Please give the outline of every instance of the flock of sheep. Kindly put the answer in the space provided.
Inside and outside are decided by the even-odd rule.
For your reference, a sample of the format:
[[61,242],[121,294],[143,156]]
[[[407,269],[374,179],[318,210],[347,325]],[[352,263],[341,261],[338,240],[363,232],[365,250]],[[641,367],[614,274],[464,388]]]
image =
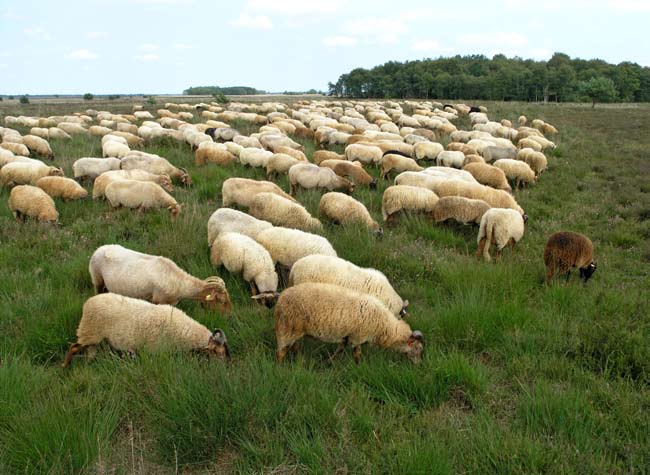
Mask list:
[[[92,179],[92,198],[107,200],[111,206],[138,209],[166,208],[174,218],[183,208],[172,195],[175,183],[191,187],[190,173],[159,156],[138,150],[149,141],[165,138],[188,144],[195,152],[195,165],[225,166],[233,163],[265,169],[268,180],[286,173],[291,188],[287,192],[273,182],[233,176],[222,182],[222,205],[206,221],[211,263],[241,275],[249,283],[253,300],[274,308],[278,361],[305,335],[340,345],[336,353],[349,344],[358,362],[362,343],[369,343],[403,353],[414,362],[421,360],[424,336],[403,320],[409,303],[398,294],[382,272],[341,259],[329,241],[319,234],[324,225],[296,199],[301,189],[324,190],[319,205],[319,217],[340,225],[359,224],[381,237],[383,229],[363,203],[350,196],[358,186],[376,189],[377,181],[365,168],[377,166],[381,179],[396,178],[382,195],[383,225],[396,225],[402,212],[425,214],[436,222],[450,220],[479,226],[477,255],[489,260],[492,244],[498,255],[508,244],[513,248],[524,235],[527,217],[512,192],[520,187],[534,184],[547,167],[545,151],[556,146],[548,137],[559,133],[550,123],[520,117],[516,129],[509,120],[491,121],[485,108],[427,102],[300,101],[290,107],[280,103],[248,104],[169,104],[157,111],[158,119],[138,105],[130,115],[91,110],[66,116],[38,117],[5,117],[0,132],[0,186],[11,187],[8,206],[18,220],[30,216],[47,223],[59,221],[54,197],[66,201],[88,197],[88,191],[79,184]],[[197,300],[209,308],[230,311],[231,303],[224,281],[215,275],[202,280],[188,274],[167,258],[139,253],[115,244],[98,247],[90,259],[89,271],[97,295],[85,301],[76,341],[65,356],[64,367],[79,353],[90,355],[103,339],[116,349],[129,352],[162,345],[202,351],[225,359],[230,355],[224,330],[211,331],[173,306],[183,299]],[[577,266],[585,282],[595,271],[592,242],[585,236],[570,232],[557,232],[549,238],[544,254],[548,280]],[[82,157],[73,163],[74,179],[64,177],[64,170],[29,156],[55,160],[48,140],[66,140],[76,133],[101,138],[103,157]],[[259,126],[259,131],[246,137],[230,125],[239,120]],[[302,143],[313,139],[319,150],[306,157]],[[468,115],[472,130],[460,130],[453,123]],[[13,127],[30,129],[26,136]],[[344,146],[342,155],[330,149]],[[198,114],[202,122],[192,123]]]

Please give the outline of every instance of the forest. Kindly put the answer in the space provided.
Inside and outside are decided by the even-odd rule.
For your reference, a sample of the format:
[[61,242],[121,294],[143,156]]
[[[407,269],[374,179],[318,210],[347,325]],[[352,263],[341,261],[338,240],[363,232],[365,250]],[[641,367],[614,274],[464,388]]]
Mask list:
[[650,68],[629,62],[622,62],[615,65],[599,59],[584,60],[556,52],[549,61],[538,61],[516,57],[511,58],[498,54],[491,59],[482,55],[457,56],[401,62],[393,61],[369,69],[357,68],[340,76],[335,83],[330,82],[328,93],[334,96],[361,98],[405,98],[409,97],[488,100],[503,101],[546,101],[566,102],[587,101],[600,102],[650,102]]
[[183,95],[213,95],[221,93],[227,95],[252,95],[265,93],[265,91],[258,90],[252,87],[242,86],[223,87],[215,86],[195,86],[184,90]]

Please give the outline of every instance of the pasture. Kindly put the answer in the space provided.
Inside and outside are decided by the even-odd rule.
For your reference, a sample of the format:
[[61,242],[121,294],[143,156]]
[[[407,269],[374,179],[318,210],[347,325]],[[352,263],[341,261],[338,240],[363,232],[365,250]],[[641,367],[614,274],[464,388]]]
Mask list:
[[[549,121],[560,130],[546,170],[537,183],[515,194],[529,217],[526,233],[512,254],[507,249],[498,262],[487,263],[475,258],[477,227],[434,223],[425,217],[405,216],[379,240],[364,228],[326,225],[324,233],[340,256],[358,265],[380,269],[410,305],[409,325],[424,332],[424,361],[416,367],[400,354],[364,346],[361,364],[355,365],[349,350],[329,362],[334,346],[308,340],[282,364],[276,364],[272,311],[252,302],[246,281],[210,264],[206,236],[206,220],[220,205],[221,182],[231,176],[265,179],[264,169],[194,165],[194,155],[187,144],[166,140],[153,141],[142,148],[189,170],[194,183],[173,193],[184,209],[175,221],[166,211],[141,213],[126,209],[112,210],[105,201],[57,202],[61,226],[16,222],[7,206],[8,189],[0,189],[0,473],[168,474],[175,473],[420,473],[424,474],[487,473],[645,473],[650,465],[650,221],[650,105],[587,106],[487,102],[490,118],[516,120],[520,114]],[[234,357],[229,365],[186,354],[140,354],[133,360],[104,348],[92,362],[78,359],[69,371],[60,366],[75,333],[84,300],[93,295],[87,261],[96,247],[111,243],[170,258],[195,277],[219,276],[224,278],[234,306],[231,316],[208,311],[192,301],[182,301],[178,307],[209,328],[224,328]],[[585,233],[594,243],[598,270],[586,285],[578,281],[576,270],[567,284],[563,279],[544,285],[543,247],[549,235],[561,229]],[[38,103],[26,105],[0,103],[0,114],[45,116],[92,109],[128,112],[130,102]],[[75,135],[71,141],[51,140],[57,163],[72,177],[71,164],[80,157],[102,156],[99,138]],[[380,221],[382,192],[391,183],[380,180],[376,191],[360,186],[354,194]],[[316,217],[321,191],[302,191],[297,198]],[[257,128],[237,122],[232,125],[246,136]],[[315,150],[313,142],[302,140],[308,157]],[[457,127],[468,130],[470,121],[461,117]],[[288,191],[286,176],[275,181]],[[162,105],[145,105],[152,113]]]

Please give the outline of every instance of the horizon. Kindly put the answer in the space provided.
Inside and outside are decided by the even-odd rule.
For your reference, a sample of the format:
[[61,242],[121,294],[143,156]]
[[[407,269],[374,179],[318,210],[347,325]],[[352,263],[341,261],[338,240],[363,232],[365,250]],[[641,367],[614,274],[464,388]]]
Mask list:
[[[650,2],[635,0],[584,0],[550,1],[539,7],[530,0],[501,0],[489,6],[473,0],[452,11],[443,11],[422,0],[411,2],[408,10],[398,10],[385,0],[375,2],[343,0],[315,1],[279,0],[269,3],[259,0],[238,1],[216,6],[204,0],[107,0],[71,1],[63,11],[57,4],[26,1],[0,0],[0,41],[13,46],[0,53],[0,72],[3,77],[1,95],[79,95],[89,92],[98,96],[113,94],[130,95],[138,94],[179,95],[190,86],[246,86],[273,92],[327,91],[327,84],[355,67],[368,68],[390,61],[413,61],[431,58],[477,54],[492,58],[495,54],[547,61],[556,51],[585,60],[598,59],[614,64],[628,61],[650,67],[650,40],[638,33],[650,19]],[[207,20],[197,22],[197,11]],[[579,30],[573,18],[580,18]]]

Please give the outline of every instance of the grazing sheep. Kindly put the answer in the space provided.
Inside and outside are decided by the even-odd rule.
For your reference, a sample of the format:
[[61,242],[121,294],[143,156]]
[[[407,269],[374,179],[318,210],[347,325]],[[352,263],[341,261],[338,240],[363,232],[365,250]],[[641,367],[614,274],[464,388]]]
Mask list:
[[226,337],[223,331],[217,328],[213,333],[204,326],[191,318],[179,309],[166,305],[157,305],[144,301],[110,293],[90,297],[84,304],[82,317],[76,332],[77,341],[71,345],[65,356],[63,367],[68,367],[75,355],[87,352],[91,358],[96,354],[96,346],[105,340],[115,349],[132,353],[140,349],[160,349],[172,347],[185,351],[199,351],[228,360],[230,356]]
[[28,148],[24,144],[11,142],[5,142],[0,143],[0,147],[13,153],[13,154],[28,157],[30,153]]
[[326,160],[346,160],[346,156],[331,151],[325,150],[318,150],[313,153],[312,159],[314,163],[318,165],[322,162]]
[[237,157],[226,149],[221,148],[223,145],[210,142],[203,142],[208,146],[199,146],[195,153],[195,165],[200,166],[209,163],[220,165],[227,165],[237,161]]
[[246,166],[255,167],[259,167],[264,168],[267,166],[268,162],[273,155],[273,152],[257,148],[244,148],[239,155],[239,159],[240,163]]
[[472,199],[456,196],[446,196],[439,199],[434,208],[433,212],[433,216],[436,222],[442,222],[451,219],[463,224],[479,224],[486,211],[490,209],[490,205],[482,200]]
[[345,149],[345,156],[348,161],[358,161],[364,164],[373,164],[377,165],[381,162],[384,151],[377,146],[373,146],[357,144],[347,145]]
[[233,232],[223,232],[212,242],[210,257],[212,264],[218,267],[223,264],[230,273],[242,273],[245,281],[249,282],[253,299],[259,301],[268,307],[272,306],[277,298],[278,276],[275,270],[274,264],[269,253],[264,247],[248,236]]
[[249,212],[253,217],[271,222],[275,226],[280,226],[297,229],[305,231],[314,231],[322,229],[322,223],[317,219],[311,216],[309,212],[300,204],[277,195],[273,193],[257,193],[250,203]]
[[365,206],[360,202],[345,194],[336,192],[330,192],[324,194],[321,198],[319,205],[319,214],[326,217],[337,224],[345,225],[355,223],[361,223],[379,235],[383,235],[383,231],[377,222],[373,219]]
[[465,156],[463,152],[457,151],[441,151],[436,160],[437,165],[440,166],[451,167],[459,169],[463,167]]
[[129,146],[115,141],[106,141],[102,147],[102,151],[103,157],[107,157],[124,158],[129,154],[130,150]]
[[49,128],[33,127],[30,130],[30,134],[44,139],[47,140],[49,139]]
[[414,155],[417,160],[435,160],[438,156],[444,149],[442,145],[436,142],[422,142],[414,144]]
[[69,140],[72,138],[71,137],[68,133],[61,129],[57,127],[50,127],[48,130],[49,135],[49,139],[58,139]]
[[133,169],[131,170],[114,170],[102,173],[99,177],[96,178],[93,184],[93,199],[100,199],[105,197],[105,188],[112,182],[120,180],[129,180],[148,181],[156,183],[163,187],[166,191],[171,192],[174,190],[171,179],[168,175],[158,175],[139,169]]
[[546,244],[544,252],[544,260],[546,268],[546,282],[549,283],[555,275],[567,274],[566,280],[569,280],[571,268],[577,267],[580,273],[580,277],[586,283],[596,270],[596,264],[593,260],[593,243],[587,236],[577,233],[567,231],[555,232],[550,236]]
[[338,285],[347,289],[370,295],[378,299],[397,317],[403,317],[407,314],[408,300],[403,300],[391,285],[386,276],[376,269],[359,267],[348,261],[337,257],[321,255],[310,255],[301,259],[294,264],[290,272],[288,285],[292,286],[310,282]]
[[403,185],[414,186],[428,189],[433,191],[437,184],[449,178],[422,172],[403,172],[396,177],[394,181],[395,185]]
[[281,174],[287,174],[290,168],[294,165],[301,163],[306,163],[290,155],[282,153],[274,153],[268,161],[266,166],[267,178],[269,179],[276,175]]
[[242,234],[255,239],[258,234],[264,230],[272,227],[272,224],[266,221],[260,220],[240,211],[227,208],[219,208],[210,217],[207,224],[208,236],[208,245],[211,246],[214,240],[221,234],[227,232],[232,232]]
[[522,115],[518,118],[518,125],[521,126],[525,126],[527,122],[527,120],[526,116]]
[[23,144],[32,152],[49,159],[54,159],[54,154],[47,140],[44,139],[35,135],[25,135],[23,138]]
[[535,173],[532,169],[526,162],[512,159],[502,159],[495,161],[493,165],[503,171],[508,179],[515,181],[515,187],[519,188],[522,183],[527,184],[533,183],[537,181]]
[[[94,125],[96,126],[93,126],[89,127],[88,131],[90,135],[97,137],[102,137],[106,135],[111,134],[114,130],[108,127],[100,126]],[[125,142],[126,144],[126,139]]]
[[397,213],[404,210],[422,212],[431,215],[439,197],[432,191],[421,187],[402,185],[388,187],[384,192],[382,202],[382,211],[383,219],[390,224],[395,222]]
[[337,253],[327,239],[318,235],[305,232],[295,229],[280,227],[272,227],[260,232],[255,239],[259,243],[269,252],[274,262],[289,268],[298,260],[308,255],[317,254],[337,256]]
[[370,189],[376,189],[377,184],[377,180],[365,171],[361,163],[359,162],[350,162],[345,160],[333,159],[327,159],[320,162],[319,166],[333,170],[336,175],[353,180],[355,184],[369,186]]
[[289,348],[306,335],[326,342],[340,343],[335,355],[348,343],[352,346],[354,360],[359,364],[361,356],[360,346],[365,343],[369,343],[403,353],[414,363],[420,363],[423,347],[423,337],[419,331],[413,331],[405,321],[396,318],[377,298],[335,285],[316,283],[305,283],[286,289],[280,296],[276,305],[274,315],[277,346],[276,356],[279,362],[283,361]]
[[244,178],[233,177],[224,181],[222,187],[222,195],[223,207],[236,206],[249,208],[256,194],[265,192],[269,193],[273,193],[292,201],[296,201],[292,196],[286,193],[276,184],[268,181],[255,180]]
[[532,170],[534,171],[536,176],[538,176],[547,168],[548,162],[544,154],[529,148],[522,148],[518,153],[516,159],[524,162],[529,165]]
[[517,145],[519,149],[523,149],[528,148],[532,149],[537,152],[541,152],[542,150],[542,145],[536,141],[531,138],[525,138],[520,140],[519,140]]
[[34,217],[40,221],[54,223],[58,222],[58,213],[56,209],[55,204],[51,197],[38,187],[27,185],[20,185],[14,187],[11,191],[9,197],[8,205],[16,220],[24,220],[26,216]]
[[107,142],[111,142],[111,141],[120,143],[128,147],[128,143],[126,139],[120,136],[110,134],[109,134],[102,136],[101,143],[103,147]]
[[40,188],[53,198],[61,198],[65,201],[79,199],[83,199],[88,196],[88,192],[75,181],[69,178],[57,176],[48,176],[39,179],[36,183],[36,186]]
[[294,149],[290,147],[282,146],[278,146],[280,147],[276,147],[274,153],[279,154],[285,154],[291,156],[296,159],[300,161],[307,162],[308,160],[304,152]]
[[105,189],[105,196],[113,208],[122,206],[142,210],[161,208],[167,208],[173,217],[177,217],[181,211],[181,207],[173,197],[167,193],[161,186],[156,183],[144,181],[130,180],[118,180],[108,184]]
[[415,172],[422,171],[423,167],[419,166],[415,160],[396,154],[389,153],[384,155],[381,162],[381,172],[382,178],[387,179],[390,172],[393,171],[399,172],[411,171]]
[[89,269],[95,293],[110,292],[134,298],[139,298],[157,304],[177,305],[180,300],[187,299],[198,301],[207,308],[213,309],[218,307],[222,311],[231,311],[230,299],[223,280],[215,276],[203,280],[192,276],[184,271],[170,259],[160,256],[149,255],[128,249],[119,245],[105,245],[98,248],[90,258]]
[[485,163],[485,162],[484,158],[477,154],[470,154],[465,156],[465,159],[463,163],[463,166],[465,166],[472,163]]
[[11,186],[28,184],[33,185],[41,178],[47,176],[64,176],[63,169],[50,166],[37,162],[32,162],[14,161],[3,166],[0,170],[0,186]]
[[338,189],[343,189],[349,194],[354,192],[355,186],[352,182],[336,174],[333,170],[308,163],[300,163],[291,167],[288,173],[290,185],[290,192],[292,196],[301,188],[309,189],[320,188],[330,191]]
[[131,151],[129,155],[122,160],[121,164],[121,168],[125,170],[138,169],[149,171],[151,173],[162,175],[167,175],[171,178],[180,181],[184,186],[189,186],[193,183],[187,170],[183,168],[177,168],[164,158],[159,156],[140,152]]
[[450,142],[445,149],[448,151],[454,151],[461,152],[465,155],[472,155],[478,153],[477,149],[473,146],[465,143],[459,142]]
[[523,209],[519,206],[514,198],[507,192],[502,190],[498,190],[482,185],[469,183],[458,180],[449,180],[435,185],[434,191],[441,197],[448,196],[459,196],[472,199],[480,199],[486,202],[493,208],[507,208],[512,209],[518,212],[522,215],[524,214]]
[[439,177],[444,180],[457,180],[464,181],[468,183],[478,184],[475,178],[468,172],[464,170],[446,167],[428,167],[422,171],[422,173],[434,176]]
[[514,159],[517,153],[515,148],[513,147],[488,146],[483,149],[481,154],[486,162],[492,162],[501,159]]
[[491,165],[480,163],[472,163],[463,167],[463,170],[470,172],[479,183],[496,189],[508,191],[512,190],[505,173],[500,169]]
[[527,217],[512,209],[496,208],[492,208],[485,212],[481,220],[477,239],[478,245],[476,256],[479,257],[483,254],[485,260],[490,262],[491,258],[489,252],[492,242],[496,247],[496,257],[498,258],[502,250],[509,243],[513,252],[517,242],[523,237],[525,225]]
[[73,163],[73,170],[74,178],[79,180],[84,179],[94,179],[106,172],[109,171],[119,170],[121,166],[121,160],[113,157],[109,158],[99,158],[85,157],[77,160]]

